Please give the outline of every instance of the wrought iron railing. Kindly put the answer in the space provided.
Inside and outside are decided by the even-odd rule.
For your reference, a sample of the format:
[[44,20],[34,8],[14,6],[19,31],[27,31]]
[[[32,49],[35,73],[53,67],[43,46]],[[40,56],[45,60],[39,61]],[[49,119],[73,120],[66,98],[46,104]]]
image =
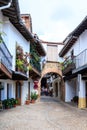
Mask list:
[[87,49],[84,50],[74,58],[76,69],[86,64],[87,64]]
[[63,67],[65,68],[69,65],[73,63],[73,60],[70,56],[66,59],[65,60],[63,63]]
[[4,64],[8,69],[12,69],[12,56],[9,51],[7,47],[3,41],[2,42],[1,44],[0,42],[0,62]]
[[37,64],[33,58],[31,58],[30,61],[31,66],[35,68],[38,72],[41,72],[41,67],[40,62],[37,62]]
[[62,64],[62,69],[63,73],[67,73],[75,68],[75,66],[74,57],[69,56]]
[[30,47],[30,56],[31,54],[30,62],[31,66],[37,70],[39,72],[41,72],[41,66],[40,61],[40,57],[37,51],[36,44],[37,43],[32,44],[31,42]]

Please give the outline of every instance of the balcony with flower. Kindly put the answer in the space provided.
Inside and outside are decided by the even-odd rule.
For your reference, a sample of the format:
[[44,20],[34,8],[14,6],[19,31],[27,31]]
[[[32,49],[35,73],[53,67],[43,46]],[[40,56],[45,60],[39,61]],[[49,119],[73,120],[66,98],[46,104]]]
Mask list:
[[62,64],[62,70],[64,75],[71,73],[71,72],[75,67],[74,56],[73,59],[70,55],[69,57],[65,58],[64,62]]
[[28,57],[29,59],[29,54],[26,52],[25,54],[22,47],[18,45],[17,44],[16,51],[16,71],[23,72],[21,73],[27,74],[27,73],[29,66]]
[[30,45],[30,62],[29,75],[31,78],[35,80],[36,79],[39,77],[40,79],[41,73],[41,67],[40,60],[40,56],[37,50],[36,46],[37,45],[33,43],[33,44]]

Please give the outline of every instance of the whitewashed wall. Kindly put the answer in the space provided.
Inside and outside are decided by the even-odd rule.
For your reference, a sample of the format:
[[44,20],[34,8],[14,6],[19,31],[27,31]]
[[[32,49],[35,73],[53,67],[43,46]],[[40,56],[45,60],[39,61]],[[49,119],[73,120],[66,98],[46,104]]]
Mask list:
[[74,50],[74,55],[76,56],[81,52],[86,49],[87,49],[87,30],[85,30],[79,37],[77,41],[75,43],[67,53],[65,56],[70,56],[70,54],[73,48]]
[[8,83],[10,87],[9,92],[9,98],[15,98],[15,89],[14,82],[10,80],[0,80],[0,82],[2,82],[4,86],[4,88],[5,89],[1,90],[1,96],[2,94],[1,98],[2,100],[7,99],[7,85]]
[[29,77],[30,87],[30,95],[31,93],[32,92],[34,87],[34,83],[32,79],[30,78]]
[[21,94],[22,98],[22,105],[25,104],[25,101],[28,94],[28,82],[24,81],[22,87],[22,96]]
[[6,36],[4,36],[4,39],[5,43],[10,51],[13,57],[13,70],[15,70],[15,63],[16,49],[16,43],[17,43],[21,46],[23,47],[23,51],[26,52],[30,53],[29,52],[30,48],[30,43],[19,33],[21,32],[17,32],[19,31],[9,22],[11,21],[8,21],[8,20],[4,18],[4,23],[3,30],[6,34]]
[[1,21],[0,26],[0,32],[2,32],[2,28],[3,24],[2,25],[3,21],[3,16],[1,10],[0,12],[0,23]]
[[76,79],[71,80],[67,81],[65,83],[65,102],[71,102],[71,99],[75,96],[77,96],[78,92],[77,86],[76,85],[76,81],[77,83]]
[[[76,56],[86,49],[87,49],[87,30],[85,30],[79,37],[78,39],[75,43],[67,53],[65,56],[70,56],[72,49],[74,49],[74,55]],[[71,101],[71,100],[76,94],[78,96],[79,95],[78,86],[78,82],[76,81],[77,82],[76,85],[76,91],[73,87],[73,84],[76,83],[72,80],[73,81],[66,81],[65,84],[65,100],[66,102]],[[79,66],[84,65],[85,62],[83,61],[87,58],[83,56],[85,55],[81,56],[83,55],[79,56],[77,60],[80,60],[78,61],[80,62],[76,61],[76,67],[80,67],[78,66],[81,65]]]
[[[15,66],[16,50],[16,43],[19,43],[17,44],[23,47],[23,51],[26,52],[28,52],[29,54],[30,50],[30,43],[19,33],[21,32],[17,32],[19,31],[12,25],[7,17],[3,16],[1,12],[0,13],[0,20],[3,21],[3,24],[1,24],[3,32],[5,32],[6,35],[3,35],[3,39],[10,52],[13,57],[13,61],[12,62],[13,64],[12,69],[15,70]],[[10,98],[15,98],[15,81],[3,80],[0,81],[3,82],[4,82],[4,90],[2,90],[2,96],[3,94],[2,99],[2,100],[7,98],[7,83],[11,84],[10,87],[11,85],[11,89]],[[22,87],[22,104],[23,104],[25,103],[26,95],[28,92],[28,81],[25,81]]]
[[60,52],[64,46],[65,45],[57,45],[58,55],[58,62],[63,62],[63,60],[59,55]]

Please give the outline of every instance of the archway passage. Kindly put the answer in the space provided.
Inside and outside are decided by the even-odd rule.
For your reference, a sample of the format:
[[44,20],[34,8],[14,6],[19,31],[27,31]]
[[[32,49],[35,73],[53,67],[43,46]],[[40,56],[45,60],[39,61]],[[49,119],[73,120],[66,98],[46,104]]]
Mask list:
[[[53,96],[58,97],[62,100],[64,100],[65,94],[64,83],[62,77],[62,73],[61,64],[57,62],[47,62],[44,66],[43,71],[42,69],[41,79],[39,81],[39,89],[38,87],[39,91],[39,92],[40,97],[42,93],[41,92],[41,91],[44,86],[44,90],[45,89],[49,91],[49,88],[52,87],[53,91],[52,97]],[[46,84],[43,83],[44,81],[45,83]]]
[[47,75],[46,74],[51,72],[56,73],[59,75],[60,75],[61,79],[62,77],[62,75],[61,64],[57,62],[46,62],[46,63],[43,68],[41,75],[41,78],[45,76],[43,75]]

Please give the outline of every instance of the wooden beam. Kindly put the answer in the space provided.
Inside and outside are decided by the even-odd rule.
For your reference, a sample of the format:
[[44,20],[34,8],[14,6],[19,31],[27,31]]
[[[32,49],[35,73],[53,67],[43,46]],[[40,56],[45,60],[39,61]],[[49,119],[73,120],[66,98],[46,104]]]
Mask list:
[[42,43],[49,44],[62,45],[66,45],[64,43],[60,42],[49,42],[41,40],[39,41]]
[[9,13],[4,12],[3,15],[4,15],[13,19],[17,19],[17,16],[13,14],[13,15]]

